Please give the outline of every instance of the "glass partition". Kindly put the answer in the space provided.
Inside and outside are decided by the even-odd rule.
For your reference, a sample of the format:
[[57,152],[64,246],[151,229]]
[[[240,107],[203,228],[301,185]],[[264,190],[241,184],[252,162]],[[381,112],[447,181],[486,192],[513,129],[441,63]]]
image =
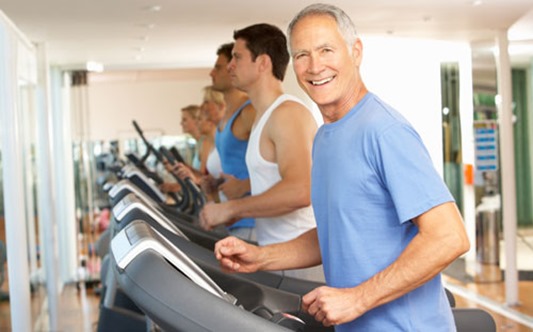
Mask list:
[[36,110],[36,81],[35,54],[31,52],[24,46],[19,44],[19,71],[17,109],[20,119],[20,129],[19,136],[21,147],[23,183],[22,189],[24,198],[26,233],[30,283],[32,314],[32,321],[36,322],[44,309],[42,305],[46,294],[46,279],[44,271],[45,267],[42,258],[41,234],[39,230],[39,219],[37,209],[37,190],[38,183],[36,163],[36,133],[37,129]]
[[[35,160],[36,124],[35,115],[37,75],[35,46],[27,41],[7,18],[0,12],[0,90],[0,107],[1,119],[0,124],[2,151],[0,173],[1,209],[0,214],[1,226],[0,239],[2,243],[0,247],[0,301],[9,296],[10,316],[5,325],[0,326],[1,330],[31,330],[32,321],[36,320],[42,309],[43,299],[38,297],[38,290],[43,280],[39,277],[40,263],[36,205],[36,173]],[[9,278],[9,291],[3,282]],[[10,248],[4,248],[7,242]],[[10,271],[8,276],[5,270]]]
[[444,170],[444,179],[450,191],[454,197],[458,207],[463,214],[463,185],[464,181],[463,170],[461,135],[461,124],[459,102],[460,104],[459,95],[460,90],[459,83],[459,63],[443,63],[441,66],[441,85],[442,107],[443,152]]
[[[164,169],[153,154],[147,154],[147,147],[140,137],[133,138],[123,138],[111,141],[91,141],[83,142],[79,140],[72,143],[72,160],[74,172],[74,185],[79,253],[85,272],[86,278],[85,283],[94,284],[99,283],[101,258],[96,251],[99,238],[109,225],[110,205],[108,194],[104,189],[104,185],[109,182],[113,183],[118,180],[116,172],[118,166],[128,162],[127,155],[131,154],[141,161],[146,155],[145,164],[147,168],[159,174],[164,181],[175,181]],[[169,148],[175,147],[182,156],[186,162],[190,163],[196,147],[196,141],[188,135],[162,136],[157,133],[149,133],[145,136],[156,149],[162,146]]]

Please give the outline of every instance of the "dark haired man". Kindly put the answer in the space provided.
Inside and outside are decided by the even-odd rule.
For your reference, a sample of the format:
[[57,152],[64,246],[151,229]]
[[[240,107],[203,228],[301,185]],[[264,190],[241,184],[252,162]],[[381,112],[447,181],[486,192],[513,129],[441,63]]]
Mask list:
[[[221,224],[228,224],[237,219],[248,217],[255,217],[257,240],[260,245],[283,242],[294,238],[316,226],[310,200],[311,153],[312,143],[317,127],[315,119],[309,110],[298,99],[283,92],[282,83],[290,57],[288,53],[285,36],[281,30],[269,24],[257,24],[234,32],[233,58],[228,66],[233,86],[246,92],[256,111],[256,115],[246,155],[246,161],[250,175],[252,195],[241,199],[233,200],[224,203],[207,205],[200,214],[200,219],[203,226],[208,229]],[[313,280],[322,281],[323,275],[320,266],[308,269],[285,271],[286,275]]]
[[[232,59],[233,43],[227,43],[220,46],[217,51],[217,58],[214,66],[210,73],[213,89],[224,94],[225,110],[224,116],[217,125],[215,137],[215,143],[222,170],[221,179],[224,181],[220,184],[209,175],[202,180],[203,188],[209,191],[218,190],[222,201],[240,198],[249,194],[250,190],[249,172],[246,166],[245,157],[252,125],[255,118],[255,111],[246,93],[236,88],[232,84],[227,66]],[[230,234],[248,240],[255,240],[255,222],[253,218],[242,218],[227,227]]]

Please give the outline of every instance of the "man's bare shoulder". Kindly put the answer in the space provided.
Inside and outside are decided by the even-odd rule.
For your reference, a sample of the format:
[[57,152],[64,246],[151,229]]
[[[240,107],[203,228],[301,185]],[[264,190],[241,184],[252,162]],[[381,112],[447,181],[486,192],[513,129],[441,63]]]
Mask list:
[[288,100],[280,104],[274,111],[272,115],[273,118],[277,118],[281,120],[288,118],[292,119],[293,121],[297,119],[300,121],[303,119],[308,119],[312,121],[313,117],[308,107],[301,103],[292,100]]
[[317,127],[317,123],[309,109],[304,105],[295,101],[285,101],[275,109],[267,123],[269,134],[270,132],[271,137],[277,137],[282,138],[287,135],[292,136],[304,137],[303,133],[315,134]]

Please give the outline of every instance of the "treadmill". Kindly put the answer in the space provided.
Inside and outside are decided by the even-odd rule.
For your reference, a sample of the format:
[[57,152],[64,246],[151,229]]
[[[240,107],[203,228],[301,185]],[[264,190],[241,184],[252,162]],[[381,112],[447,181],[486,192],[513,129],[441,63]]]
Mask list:
[[[187,221],[180,220],[175,218],[171,221],[160,205],[153,201],[151,197],[130,182],[125,180],[116,184],[110,192],[110,197],[122,197],[121,201],[114,203],[110,227],[112,236],[135,220],[140,219],[150,224],[172,242],[179,242],[184,251],[196,262],[201,266],[217,270],[219,264],[213,254],[214,243],[224,236],[205,231]],[[142,312],[118,284],[114,274],[109,272],[105,274],[102,269],[102,280],[106,281],[102,284],[102,300],[100,308],[100,316],[98,327],[98,332],[111,331],[115,332],[117,328],[125,328],[119,331],[140,331],[147,328],[147,321]],[[323,284],[284,276],[276,273],[260,271],[252,274],[242,274],[241,277],[267,286],[302,295]],[[312,327],[317,324],[311,317],[304,317]],[[106,270],[109,270],[111,264],[107,258]]]
[[[159,232],[142,220],[136,220],[128,225],[113,238],[111,245],[111,267],[120,286],[131,299],[156,325],[167,331],[328,331],[333,329],[324,327],[318,323],[307,325],[303,319],[315,321],[304,313],[300,312],[301,296],[276,289],[233,275],[227,274],[214,267],[201,268],[182,251],[180,246],[171,242]],[[211,270],[207,274],[205,269]]]

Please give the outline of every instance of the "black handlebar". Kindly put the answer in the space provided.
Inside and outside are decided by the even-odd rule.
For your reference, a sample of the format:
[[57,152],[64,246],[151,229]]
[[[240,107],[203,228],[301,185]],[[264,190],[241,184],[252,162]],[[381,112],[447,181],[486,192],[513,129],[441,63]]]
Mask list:
[[178,162],[185,163],[184,159],[183,158],[177,149],[177,148],[173,146],[173,147],[170,148],[170,151],[174,157]]
[[[172,195],[177,204],[180,209],[192,208],[192,213],[197,214],[201,209],[205,203],[205,198],[200,189],[190,178],[185,179],[185,181],[181,179],[173,173],[171,173],[172,175],[180,184],[182,188],[182,195],[181,199],[174,195]],[[150,152],[154,154],[157,160],[162,163],[165,158],[169,163],[174,164],[177,162],[185,162],[175,147],[173,147],[170,152],[166,147],[162,146],[157,150],[145,137],[141,129],[135,120],[132,120],[132,124],[147,147],[147,155],[143,158],[143,162]],[[192,199],[192,205],[191,207],[191,201]]]
[[161,155],[145,137],[143,132],[136,121],[132,119],[132,123],[135,129],[147,147],[148,152],[146,156],[143,158],[143,162],[148,155],[151,151],[155,156],[158,161],[160,162],[164,161],[161,159],[163,159]]
[[176,163],[176,159],[170,152],[166,147],[163,146],[159,148],[159,152],[172,164]]
[[142,130],[140,128],[135,120],[132,120],[133,125],[134,127],[141,137],[143,136]]

